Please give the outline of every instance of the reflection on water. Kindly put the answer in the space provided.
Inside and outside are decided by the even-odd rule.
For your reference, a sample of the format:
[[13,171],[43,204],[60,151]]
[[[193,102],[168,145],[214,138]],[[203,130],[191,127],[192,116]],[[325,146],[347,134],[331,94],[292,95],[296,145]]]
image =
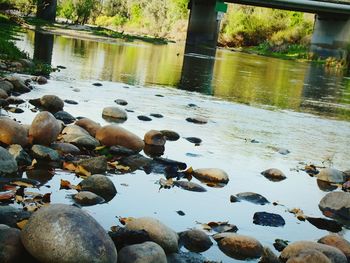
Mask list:
[[222,50],[217,50],[215,54],[201,55],[195,50],[185,50],[182,45],[169,44],[164,46],[148,44],[140,42],[127,42],[119,41],[108,43],[69,38],[61,36],[40,35],[29,32],[23,35],[23,41],[17,41],[18,46],[33,55],[33,51],[35,46],[34,57],[49,62],[51,58],[51,49],[42,46],[50,47],[53,41],[52,62],[54,66],[60,65],[67,66],[66,70],[54,73],[52,78],[59,79],[95,79],[126,83],[132,85],[173,87],[208,94],[231,101],[254,105],[266,105],[278,108],[309,112],[341,119],[350,120],[350,80],[340,73],[327,72],[321,67],[314,65]]
[[37,32],[35,32],[34,43],[34,50],[33,59],[39,61],[49,64],[53,63],[52,62],[52,56],[54,41],[54,36],[50,34],[45,34]]

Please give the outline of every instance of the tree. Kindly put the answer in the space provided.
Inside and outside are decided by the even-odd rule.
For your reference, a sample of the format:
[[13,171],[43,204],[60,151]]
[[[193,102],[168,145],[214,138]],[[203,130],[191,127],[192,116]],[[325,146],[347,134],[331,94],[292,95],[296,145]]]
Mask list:
[[37,0],[37,12],[36,14],[37,18],[43,19],[49,21],[55,21],[56,15],[57,4],[57,0]]

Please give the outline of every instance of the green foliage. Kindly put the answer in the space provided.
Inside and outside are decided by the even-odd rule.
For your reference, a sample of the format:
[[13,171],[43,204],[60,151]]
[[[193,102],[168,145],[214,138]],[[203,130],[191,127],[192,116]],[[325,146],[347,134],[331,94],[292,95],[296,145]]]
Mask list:
[[19,10],[25,15],[27,16],[31,14],[35,13],[36,10],[37,0],[13,0],[15,7]]
[[63,1],[61,5],[58,5],[58,15],[67,19],[72,20],[74,17],[74,13],[75,9],[74,7],[73,0],[65,0],[67,1]]

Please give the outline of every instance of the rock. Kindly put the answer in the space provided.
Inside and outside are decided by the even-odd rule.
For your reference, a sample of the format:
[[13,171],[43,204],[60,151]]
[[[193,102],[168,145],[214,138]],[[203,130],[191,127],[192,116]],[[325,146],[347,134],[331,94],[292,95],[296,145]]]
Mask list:
[[184,137],[186,140],[198,146],[203,141],[199,138],[195,137]]
[[333,218],[337,219],[350,220],[350,193],[346,192],[330,192],[323,197],[320,202],[319,205],[320,210],[327,216]]
[[118,226],[113,229],[113,232],[108,232],[109,235],[113,241],[118,251],[122,248],[129,245],[138,244],[148,241],[151,241],[149,234],[144,230],[130,230],[124,227],[118,227]]
[[59,111],[55,113],[54,116],[57,119],[63,121],[64,124],[69,124],[74,122],[75,121],[75,117],[68,113],[69,112],[63,111]]
[[130,169],[130,171],[134,171],[138,169],[146,169],[144,168],[149,166],[152,161],[152,159],[146,157],[140,154],[136,154],[134,155],[128,156],[121,159],[120,162],[121,165],[128,166]]
[[167,263],[167,259],[164,251],[161,246],[160,246],[156,243],[149,241],[148,241],[141,244],[138,244],[127,246],[123,248],[119,251],[118,258],[118,263]]
[[19,105],[24,103],[26,101],[22,99],[17,97],[11,97],[13,96],[9,97],[5,100],[10,104],[15,105]]
[[185,181],[175,181],[172,183],[176,186],[185,190],[196,192],[206,192],[207,190],[203,187],[200,185],[193,182]]
[[126,228],[133,230],[142,230],[142,229],[146,230],[150,237],[152,241],[156,243],[162,247],[166,253],[172,253],[178,251],[178,235],[171,229],[159,221],[153,218],[147,217],[143,217],[139,218],[135,218],[127,222]]
[[320,190],[327,192],[333,191],[337,189],[338,187],[338,186],[332,183],[326,182],[327,181],[318,180],[317,178],[316,182],[317,180],[317,185]]
[[73,100],[66,99],[65,101],[64,99],[64,103],[70,104],[72,105],[76,105],[79,103]]
[[345,182],[345,175],[343,172],[333,168],[326,168],[321,170],[320,171],[317,175],[316,174],[317,179],[323,181],[333,183],[341,183],[341,184]]
[[160,132],[162,133],[166,140],[171,141],[177,141],[180,137],[180,135],[174,131],[168,130],[161,130]]
[[280,262],[277,256],[273,253],[271,249],[267,247],[264,247],[263,249],[263,253],[260,259],[259,263],[280,263]]
[[178,253],[174,253],[167,255],[167,262],[170,263],[216,263],[213,261],[211,261],[206,258],[200,254],[199,253],[189,252],[185,252],[179,251]]
[[0,142],[7,145],[16,144],[18,144],[22,146],[26,146],[28,143],[28,132],[26,128],[22,125],[15,121],[9,118],[5,117],[0,117]]
[[33,79],[33,80],[37,82],[38,84],[43,85],[48,83],[48,81],[46,77],[42,76],[38,76]]
[[193,176],[197,179],[203,182],[208,183],[213,183],[226,184],[229,182],[229,178],[228,174],[224,171],[220,169],[216,168],[203,168],[201,169],[197,169],[193,171]]
[[34,119],[29,129],[29,141],[33,144],[49,145],[56,140],[61,130],[61,126],[59,123],[51,113],[46,111],[45,111],[38,113]]
[[0,146],[0,176],[6,175],[10,175],[16,173],[18,169],[17,163],[14,158],[7,150]]
[[7,99],[8,97],[8,93],[4,90],[0,88],[0,99]]
[[241,192],[243,193],[239,193],[235,196],[237,196],[238,200],[243,200],[256,204],[263,205],[271,203],[263,196],[259,194],[251,192]]
[[74,201],[80,205],[87,206],[89,206],[103,203],[105,200],[101,197],[89,191],[81,191],[73,196]]
[[79,126],[86,130],[92,137],[95,137],[97,130],[99,130],[101,127],[101,125],[88,118],[83,118],[75,122],[75,125]]
[[286,155],[290,153],[290,151],[288,149],[284,148],[277,148],[277,152],[282,155]]
[[17,228],[17,222],[19,222],[25,219],[28,219],[31,215],[32,214],[22,209],[15,208],[10,206],[0,206],[0,224],[2,224],[6,225],[10,227]]
[[212,237],[216,240],[221,251],[231,258],[242,260],[253,259],[261,257],[263,251],[263,247],[259,241],[251,237],[236,234],[232,233],[220,233],[222,234],[217,234]]
[[24,67],[28,67],[31,68],[35,66],[34,62],[32,60],[28,59],[20,59],[19,61]]
[[0,229],[0,256],[1,262],[6,263],[14,263],[27,262],[26,260],[28,256],[28,255],[24,247],[21,242],[20,235],[21,231],[17,229],[13,228],[9,228],[5,229]]
[[283,217],[278,214],[271,213],[265,212],[255,212],[253,218],[253,223],[259,225],[275,227],[285,226],[285,221],[283,218]]
[[206,124],[208,122],[207,119],[200,117],[189,118],[191,117],[187,118],[186,117],[186,121],[197,124]]
[[105,173],[107,170],[107,160],[105,156],[99,156],[97,157],[93,157],[85,159],[80,160],[74,163],[81,166],[92,174]]
[[92,85],[99,87],[103,86],[102,85],[102,83],[100,83],[97,82],[92,84]]
[[306,220],[311,224],[320,229],[326,230],[335,233],[340,232],[342,229],[342,224],[339,223],[333,220],[326,219],[324,218],[306,217]]
[[342,237],[336,234],[330,234],[326,236],[325,236],[318,240],[318,244],[319,243],[331,246],[336,248],[343,252],[344,254],[347,258],[348,262],[350,262],[350,242],[345,239]]
[[99,174],[95,174],[85,179],[78,184],[81,186],[82,191],[89,191],[104,198],[107,202],[111,200],[116,195],[117,191],[113,183],[107,176]]
[[345,255],[338,249],[331,246],[330,246],[309,241],[298,241],[290,244],[284,249],[280,255],[280,259],[284,262],[291,258],[296,257],[306,250],[315,250],[322,253],[328,258],[330,259],[332,263],[346,263],[347,261]]
[[162,118],[165,117],[161,114],[155,113],[151,113],[150,116],[157,118]]
[[76,125],[70,125],[63,129],[62,134],[63,140],[68,143],[71,143],[78,146],[79,147],[83,147],[89,149],[94,149],[98,146],[100,145],[98,141],[87,132],[87,131],[80,127]]
[[107,125],[98,130],[95,137],[98,141],[99,140],[102,145],[111,146],[121,146],[125,147],[134,151],[140,152],[144,147],[144,143],[141,138],[134,134],[119,126],[115,125]]
[[2,109],[6,109],[6,111],[9,104],[5,99],[0,99],[0,111]]
[[45,146],[41,145],[33,145],[31,149],[31,150],[33,157],[39,160],[51,161],[56,162],[60,161],[60,157],[58,153],[54,150]]
[[9,112],[19,114],[19,113],[23,113],[24,111],[23,109],[16,107],[12,107],[8,106],[4,108],[6,109],[5,110]]
[[273,245],[276,250],[280,252],[285,248],[288,246],[289,242],[289,241],[281,239],[275,239],[275,243],[274,241]]
[[112,121],[114,120],[118,122],[119,121],[123,121],[127,120],[127,115],[126,111],[121,108],[117,107],[106,107],[103,109],[102,116],[103,118],[107,117],[107,119],[111,119]]
[[264,176],[271,181],[276,182],[281,181],[285,179],[286,179],[286,177],[283,172],[278,169],[273,168],[266,170],[260,173]]
[[121,146],[111,146],[109,149],[109,153],[113,155],[120,156],[125,156],[136,155],[137,153],[137,152]]
[[53,95],[45,95],[40,98],[40,103],[43,108],[52,113],[55,113],[63,110],[64,104],[63,100],[58,97],[59,96]]
[[26,151],[21,146],[17,144],[14,144],[9,146],[8,151],[14,158],[16,161],[18,166],[30,166],[32,162],[32,159]]
[[128,104],[127,101],[126,101],[122,99],[116,99],[114,102],[119,105],[124,106],[126,106]]
[[142,121],[152,121],[152,119],[150,117],[142,115],[137,116],[138,119]]
[[179,235],[180,239],[180,244],[183,244],[186,249],[193,252],[203,252],[207,250],[211,247],[213,243],[212,242],[208,236],[204,231],[195,229],[191,229],[180,233]]
[[153,158],[159,157],[163,155],[165,150],[165,148],[164,146],[154,145],[145,144],[145,145],[143,150],[146,155]]
[[49,146],[53,149],[57,151],[60,155],[64,155],[69,154],[76,155],[80,153],[80,149],[74,145],[69,143],[63,143],[59,142],[57,143],[53,143]]
[[163,135],[160,131],[154,130],[149,130],[144,136],[144,140],[145,144],[159,146],[164,146],[166,141],[165,137]]
[[43,207],[33,214],[21,233],[21,240],[26,249],[41,262],[110,262],[117,262],[117,252],[112,241],[97,221],[88,214],[82,210],[73,206],[58,204],[54,204],[47,207]]
[[13,86],[13,91],[19,92],[22,93],[28,92],[32,91],[30,89],[25,83],[24,79],[18,77],[12,76],[11,77],[7,77],[6,80],[10,82]]
[[332,261],[328,258],[323,253],[316,250],[311,250],[313,249],[307,250],[308,249],[301,251],[297,256],[290,258],[287,261],[287,263],[332,263]]
[[14,89],[14,85],[10,82],[6,80],[1,80],[0,78],[0,90],[2,90],[6,92],[8,94],[10,94]]

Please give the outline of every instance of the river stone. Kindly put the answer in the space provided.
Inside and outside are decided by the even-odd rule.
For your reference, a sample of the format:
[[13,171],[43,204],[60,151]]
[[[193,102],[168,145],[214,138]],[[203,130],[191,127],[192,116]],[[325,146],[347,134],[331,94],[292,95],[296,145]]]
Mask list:
[[206,258],[202,255],[198,253],[191,252],[187,252],[179,251],[178,253],[174,253],[167,255],[167,262],[170,263],[215,263],[215,261],[211,261]]
[[350,193],[348,192],[330,192],[323,197],[320,202],[319,205],[320,210],[327,216],[329,217],[342,219],[346,220],[350,220]]
[[38,76],[32,79],[38,83],[38,84],[42,85],[47,84],[48,81],[46,77],[42,76]]
[[11,227],[17,228],[17,222],[21,221],[25,219],[28,219],[31,215],[32,214],[27,211],[25,211],[22,209],[15,208],[10,206],[0,206],[0,224],[3,224],[8,226]]
[[85,179],[78,184],[81,186],[82,191],[89,191],[104,198],[106,201],[110,201],[116,195],[117,191],[113,183],[107,176],[99,174],[95,174]]
[[285,225],[285,221],[281,215],[272,213],[264,212],[255,212],[253,218],[253,223],[259,225],[274,227],[278,227],[283,226]]
[[156,219],[149,217],[143,217],[139,218],[135,218],[127,222],[126,228],[133,230],[141,230],[143,229],[147,231],[152,241],[156,243],[162,247],[166,253],[172,253],[178,251],[178,235],[171,229]]
[[122,99],[117,99],[113,101],[115,102],[115,103],[122,106],[126,106],[128,104],[127,101],[126,101]]
[[327,168],[320,170],[320,171],[316,176],[318,180],[324,181],[332,183],[344,183],[345,181],[345,176],[343,172],[333,168]]
[[97,221],[84,211],[76,207],[62,204],[54,204],[47,207],[43,207],[34,213],[21,232],[21,240],[28,252],[41,262],[50,262],[54,263],[73,262],[110,262],[117,263],[117,252],[112,241],[103,228],[99,225]]
[[314,250],[318,251],[322,253],[328,258],[330,259],[332,263],[344,263],[348,262],[344,254],[338,249],[334,247],[314,242],[308,241],[298,241],[288,245],[281,253],[280,255],[280,259],[285,263],[288,259],[296,257],[306,250]]
[[107,125],[98,130],[95,137],[98,141],[99,140],[102,145],[111,146],[122,146],[135,151],[139,152],[144,148],[144,144],[143,140],[136,135],[125,129],[119,126],[115,125]]
[[203,168],[201,169],[197,169],[193,171],[193,176],[197,179],[203,182],[210,183],[215,183],[226,184],[229,182],[229,178],[228,174],[224,171],[220,169],[216,168]]
[[161,130],[160,132],[162,133],[166,140],[171,141],[177,141],[180,137],[180,135],[174,131],[168,130]]
[[62,137],[65,142],[70,143],[71,143],[78,146],[79,147],[84,147],[89,149],[93,149],[100,145],[98,141],[93,137],[84,129],[79,126],[75,125],[70,125],[66,127],[65,127],[62,132]]
[[103,109],[102,116],[105,117],[118,120],[126,120],[127,118],[127,114],[125,110],[119,107],[112,106],[110,107],[106,107]]
[[0,99],[0,110],[3,109],[8,110],[9,103],[4,99]]
[[157,243],[150,241],[148,241],[143,243],[127,246],[121,249],[118,254],[118,263],[167,263],[167,259],[164,251],[161,246],[160,247]]
[[6,80],[10,82],[13,86],[13,91],[19,92],[22,93],[28,92],[32,91],[30,89],[25,83],[24,79],[23,79],[19,77],[11,76],[12,77],[7,77]]
[[15,173],[16,171],[17,173],[18,168],[16,160],[14,158],[7,150],[0,146],[0,176],[5,175],[10,175]]
[[56,140],[61,130],[61,126],[59,123],[51,113],[46,111],[45,111],[38,113],[34,119],[29,129],[29,140],[34,144],[49,145]]
[[113,241],[118,251],[122,248],[130,245],[143,243],[147,241],[151,241],[151,240],[148,233],[144,230],[138,230],[136,231],[128,229],[124,227],[115,226],[113,230],[108,232],[109,235]]
[[203,187],[200,185],[193,182],[185,181],[175,181],[172,183],[176,186],[185,190],[196,192],[206,192],[207,190]]
[[95,137],[97,130],[101,128],[101,125],[92,120],[88,118],[83,118],[75,122],[75,125],[77,125],[81,127],[87,131],[91,136]]
[[149,117],[144,115],[141,115],[137,116],[138,119],[142,121],[152,121],[152,118]]
[[302,251],[297,256],[290,258],[287,261],[287,263],[332,263],[332,261],[320,251],[310,249],[310,250],[307,249]]
[[85,159],[80,160],[74,163],[81,166],[92,174],[106,173],[105,172],[107,171],[107,160],[105,156],[100,156],[96,157],[93,157]]
[[180,239],[180,244],[183,244],[186,249],[193,252],[203,252],[209,249],[212,245],[213,244],[209,237],[204,231],[195,229],[191,229],[180,233],[179,235]]
[[12,83],[6,80],[1,80],[0,78],[0,89],[4,91],[8,94],[10,94],[14,89],[14,87]]
[[7,99],[8,97],[8,93],[4,90],[0,88],[0,99]]
[[286,177],[283,172],[278,169],[274,168],[273,168],[266,170],[260,173],[264,176],[271,181],[278,182],[276,181],[281,181],[285,179],[286,179]]
[[159,146],[164,146],[166,141],[165,137],[163,135],[160,131],[154,130],[149,130],[144,136],[144,140],[145,144]]
[[41,97],[40,100],[41,107],[45,108],[46,110],[50,112],[55,113],[59,111],[63,110],[64,104],[63,100],[58,97],[59,96],[53,95],[45,95]]
[[73,196],[74,201],[80,205],[87,206],[89,206],[103,203],[105,200],[101,197],[89,191],[81,191]]
[[318,240],[318,244],[319,243],[327,245],[338,248],[341,252],[342,251],[347,258],[348,262],[350,262],[350,242],[345,239],[342,237],[336,234],[330,234],[326,236],[325,236]]
[[0,117],[0,141],[1,143],[9,145],[14,144],[18,144],[22,146],[26,146],[28,143],[28,132],[26,128],[22,125],[15,121],[9,118],[5,117]]
[[226,255],[235,259],[244,260],[257,258],[261,257],[263,251],[263,247],[259,241],[251,237],[240,235],[233,233],[220,233],[222,234],[217,234],[212,237],[217,241],[220,250]]
[[0,229],[0,261],[3,263],[13,263],[28,262],[24,260],[26,260],[28,255],[24,247],[21,242],[20,235],[21,231],[17,229],[13,228],[8,228],[6,229]]
[[42,145],[33,145],[31,149],[32,154],[34,158],[41,160],[52,161],[56,162],[60,161],[60,157],[57,151]]
[[74,145],[69,143],[65,143],[59,142],[57,143],[52,143],[50,146],[51,148],[55,150],[61,155],[69,154],[76,155],[80,153],[80,149]]
[[197,124],[206,124],[208,122],[207,119],[200,117],[188,117],[190,118],[186,118],[186,121]]
[[148,156],[154,158],[162,156],[164,154],[165,148],[164,146],[155,145],[145,144],[144,148],[143,149],[144,153]]
[[264,247],[263,249],[263,253],[260,259],[259,263],[280,263],[280,262],[278,258],[269,247]]
[[8,147],[8,151],[15,159],[19,167],[20,166],[30,166],[32,162],[32,159],[26,151],[21,146],[17,144],[13,144]]
[[11,97],[13,96],[9,97],[5,100],[11,105],[19,105],[25,103],[25,100],[22,99],[17,97]]
[[74,122],[75,121],[75,117],[73,116],[69,113],[65,111],[59,111],[55,113],[54,116],[57,120],[59,120],[63,121],[64,124],[69,124]]
[[259,194],[251,192],[241,192],[243,193],[239,193],[236,195],[238,200],[244,200],[252,203],[257,204],[263,205],[271,203],[265,198],[265,197]]

